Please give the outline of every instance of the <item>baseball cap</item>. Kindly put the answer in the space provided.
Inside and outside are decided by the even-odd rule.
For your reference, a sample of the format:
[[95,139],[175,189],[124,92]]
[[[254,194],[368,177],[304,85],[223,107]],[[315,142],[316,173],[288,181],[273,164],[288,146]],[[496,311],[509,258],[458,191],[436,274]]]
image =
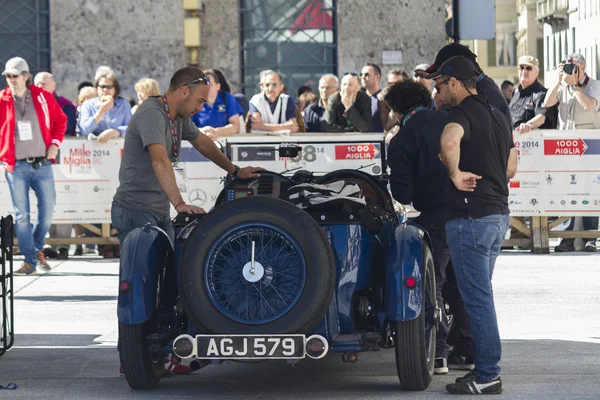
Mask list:
[[461,45],[457,43],[452,43],[445,46],[439,51],[437,55],[434,63],[428,67],[425,71],[430,74],[438,70],[441,65],[446,61],[451,58],[457,56],[463,56],[470,60],[471,62],[475,63],[477,57],[468,47]]
[[422,64],[418,64],[413,70],[413,73],[418,70],[426,71],[429,66],[429,64],[425,63],[420,63]]
[[518,61],[518,65],[527,65],[539,68],[539,63],[538,59],[532,56],[524,55],[526,56],[521,56]]
[[15,57],[10,59],[6,62],[5,69],[2,75],[10,74],[15,75],[19,75],[24,72],[29,73],[29,67],[27,63],[23,58],[19,57]]
[[458,56],[452,57],[446,61],[433,73],[425,76],[425,79],[433,79],[443,75],[445,76],[454,77],[459,80],[466,80],[474,78],[478,75],[478,73],[472,61],[462,55]]

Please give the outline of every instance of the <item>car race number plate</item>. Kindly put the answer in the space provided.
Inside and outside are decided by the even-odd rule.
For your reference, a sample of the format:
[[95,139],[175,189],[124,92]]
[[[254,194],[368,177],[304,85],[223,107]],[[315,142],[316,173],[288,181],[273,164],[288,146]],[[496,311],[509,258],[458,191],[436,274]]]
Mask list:
[[305,354],[305,335],[290,335],[196,335],[197,347],[197,358],[202,359],[295,359],[304,358]]

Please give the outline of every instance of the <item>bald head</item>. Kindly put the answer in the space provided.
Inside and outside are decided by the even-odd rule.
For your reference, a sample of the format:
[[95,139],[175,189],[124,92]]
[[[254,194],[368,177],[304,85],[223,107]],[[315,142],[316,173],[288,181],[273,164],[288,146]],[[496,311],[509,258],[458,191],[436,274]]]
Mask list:
[[35,75],[34,82],[35,85],[51,93],[53,93],[56,89],[56,83],[51,73],[45,72],[40,72]]

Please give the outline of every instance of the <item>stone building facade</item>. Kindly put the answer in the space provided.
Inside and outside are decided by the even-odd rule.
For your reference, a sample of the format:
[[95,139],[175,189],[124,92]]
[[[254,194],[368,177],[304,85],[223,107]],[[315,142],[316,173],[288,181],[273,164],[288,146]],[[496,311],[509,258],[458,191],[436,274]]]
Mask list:
[[[109,65],[116,71],[125,96],[135,97],[133,86],[138,79],[147,76],[157,79],[162,90],[166,90],[169,78],[174,71],[190,62],[185,46],[183,21],[186,14],[180,1],[131,0],[124,2],[117,0],[52,0],[50,4],[51,69],[57,80],[61,94],[74,99],[77,83],[92,79],[97,65]],[[433,62],[438,49],[445,44],[444,20],[445,14],[445,0],[401,1],[376,0],[368,1],[337,0],[335,4],[337,13],[337,69],[339,76],[348,71],[359,72],[364,62],[372,61],[381,65],[385,73],[398,66],[410,72],[415,65],[424,62]],[[197,61],[201,67],[213,67],[223,70],[234,92],[240,89],[242,78],[242,54],[240,47],[240,0],[199,0],[196,14],[200,20],[200,44]],[[383,50],[402,51],[402,64],[382,65]]]

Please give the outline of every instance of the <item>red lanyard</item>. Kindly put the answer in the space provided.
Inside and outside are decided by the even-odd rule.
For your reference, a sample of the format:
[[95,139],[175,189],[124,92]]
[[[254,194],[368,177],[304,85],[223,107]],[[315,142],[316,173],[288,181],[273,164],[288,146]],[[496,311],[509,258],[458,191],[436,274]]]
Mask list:
[[177,120],[172,119],[167,101],[166,96],[162,95],[162,100],[166,110],[170,123],[171,127],[172,141],[173,142],[172,146],[173,164],[177,164],[179,160],[179,137],[177,127]]

